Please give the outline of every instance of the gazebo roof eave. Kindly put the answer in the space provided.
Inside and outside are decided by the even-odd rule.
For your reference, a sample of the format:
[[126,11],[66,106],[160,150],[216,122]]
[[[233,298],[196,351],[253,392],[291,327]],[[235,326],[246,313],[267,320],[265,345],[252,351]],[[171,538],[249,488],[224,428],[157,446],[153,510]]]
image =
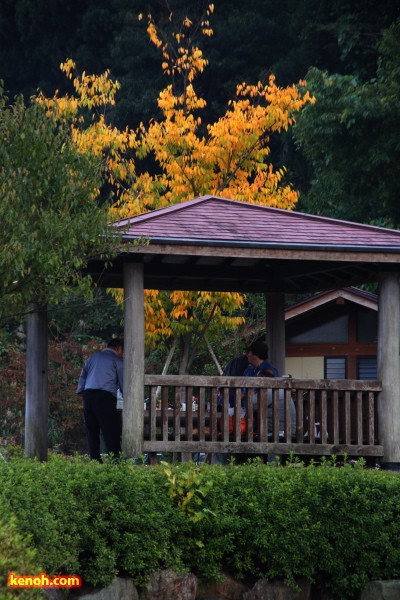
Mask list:
[[155,244],[155,245],[176,246],[176,245],[189,246],[219,247],[232,248],[252,248],[256,249],[271,248],[269,249],[322,251],[329,252],[355,252],[366,253],[371,252],[400,254],[400,246],[366,245],[348,244],[311,244],[278,242],[262,241],[257,242],[251,241],[223,240],[196,238],[156,237],[126,235],[122,237],[122,241],[126,243],[143,239],[150,245]]

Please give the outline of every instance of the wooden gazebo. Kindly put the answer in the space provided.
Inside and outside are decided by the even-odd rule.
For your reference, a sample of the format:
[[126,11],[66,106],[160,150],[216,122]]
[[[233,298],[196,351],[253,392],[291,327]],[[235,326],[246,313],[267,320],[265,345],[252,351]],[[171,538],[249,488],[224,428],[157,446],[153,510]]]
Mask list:
[[[382,456],[382,465],[392,468],[400,466],[399,287],[400,255],[400,231],[392,230],[255,205],[212,196],[205,196],[119,222],[116,227],[124,227],[123,241],[129,242],[145,237],[147,243],[124,249],[106,270],[101,262],[92,262],[87,270],[101,286],[123,287],[125,295],[125,371],[123,449],[126,456],[139,456],[144,450],[154,452],[174,449],[179,452],[212,451],[243,452],[286,452],[292,448],[299,453],[344,453]],[[369,282],[379,282],[378,368],[379,382],[290,381],[279,379],[257,384],[267,397],[267,388],[286,390],[286,403],[293,394],[299,399],[308,395],[307,419],[310,430],[306,441],[303,408],[298,403],[297,436],[295,442],[290,433],[290,416],[284,433],[275,430],[269,438],[263,424],[243,438],[237,420],[233,434],[228,432],[226,391],[221,418],[216,413],[215,390],[246,387],[249,382],[241,379],[144,376],[144,340],[143,289],[257,292],[265,293],[267,340],[270,350],[270,360],[283,373],[285,352],[284,294],[318,292]],[[155,387],[168,387],[196,389],[203,399],[211,399],[209,416],[200,405],[196,421],[181,414],[178,396],[168,409],[168,391],[163,392],[164,403],[160,415],[155,412]],[[313,438],[314,398],[318,398],[319,416],[327,425],[320,440]],[[150,411],[144,415],[144,385],[150,386]],[[248,423],[251,430],[251,408],[248,404]],[[351,424],[351,414],[355,411],[355,423]]]

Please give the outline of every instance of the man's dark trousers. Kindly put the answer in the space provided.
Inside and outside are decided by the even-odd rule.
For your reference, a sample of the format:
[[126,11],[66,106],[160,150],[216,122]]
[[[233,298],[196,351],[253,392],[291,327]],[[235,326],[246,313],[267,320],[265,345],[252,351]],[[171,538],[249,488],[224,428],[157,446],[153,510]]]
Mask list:
[[119,412],[116,407],[117,403],[116,397],[110,392],[99,389],[87,389],[83,391],[84,403],[84,414],[87,439],[89,448],[90,458],[96,460],[101,460],[100,453],[100,429],[102,432],[108,454],[112,453],[117,457],[121,451],[121,418]]

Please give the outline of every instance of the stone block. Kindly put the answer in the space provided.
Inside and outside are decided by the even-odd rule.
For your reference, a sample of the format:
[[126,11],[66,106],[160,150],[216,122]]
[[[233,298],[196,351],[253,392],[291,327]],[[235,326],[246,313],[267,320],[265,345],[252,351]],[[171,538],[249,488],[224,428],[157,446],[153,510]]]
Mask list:
[[156,572],[151,574],[148,584],[144,590],[140,593],[140,600],[195,600],[197,592],[197,578],[192,574],[188,573],[180,574],[176,573],[170,569]]
[[131,578],[122,578],[116,577],[108,587],[94,590],[89,592],[84,591],[81,595],[80,591],[76,591],[69,597],[79,598],[79,600],[139,600],[139,596],[136,588]]
[[202,583],[198,585],[198,592],[197,600],[214,598],[220,600],[242,600],[244,592],[249,590],[248,586],[234,579],[229,575],[222,573],[223,577],[223,580],[219,582],[215,582],[208,584]]
[[358,594],[357,600],[400,600],[400,580],[376,580],[368,582],[363,590]]
[[301,591],[297,591],[293,588],[286,585],[280,581],[270,581],[262,579],[257,582],[251,590],[243,594],[243,600],[311,600],[311,587],[310,583],[307,579],[303,579],[298,582],[297,583]]

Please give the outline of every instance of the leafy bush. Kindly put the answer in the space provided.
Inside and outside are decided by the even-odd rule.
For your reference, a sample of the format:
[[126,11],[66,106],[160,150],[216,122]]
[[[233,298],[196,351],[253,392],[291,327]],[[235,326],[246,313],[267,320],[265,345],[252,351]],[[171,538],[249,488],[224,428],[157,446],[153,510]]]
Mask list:
[[38,589],[24,588],[11,588],[7,587],[8,575],[11,572],[19,575],[24,574],[35,574],[41,572],[38,564],[37,553],[29,544],[30,539],[23,536],[19,533],[13,515],[5,514],[4,510],[0,510],[0,598],[3,600],[13,600],[18,597],[21,600],[26,600],[37,599],[43,596],[42,590]]
[[153,571],[169,567],[181,572],[190,571],[202,579],[216,579],[222,569],[251,583],[260,578],[283,578],[289,585],[304,576],[343,599],[352,599],[369,579],[400,577],[400,480],[398,474],[364,470],[361,465],[336,468],[333,462],[317,467],[272,467],[256,461],[240,466],[217,467],[189,464],[149,466],[135,466],[128,462],[100,464],[83,459],[53,456],[47,464],[19,458],[0,464],[0,501],[15,514],[19,531],[24,535],[31,535],[47,574],[74,573],[93,585],[107,585],[117,573],[132,576],[136,585],[144,585]]
[[[76,396],[78,378],[84,361],[92,353],[100,350],[105,346],[94,339],[83,346],[80,340],[64,336],[64,340],[49,340],[49,439],[50,447],[62,447],[64,451],[73,449],[77,450],[86,449],[86,442],[81,398]],[[13,345],[0,359],[0,444],[22,444],[24,433],[25,399],[26,393],[26,352]]]

